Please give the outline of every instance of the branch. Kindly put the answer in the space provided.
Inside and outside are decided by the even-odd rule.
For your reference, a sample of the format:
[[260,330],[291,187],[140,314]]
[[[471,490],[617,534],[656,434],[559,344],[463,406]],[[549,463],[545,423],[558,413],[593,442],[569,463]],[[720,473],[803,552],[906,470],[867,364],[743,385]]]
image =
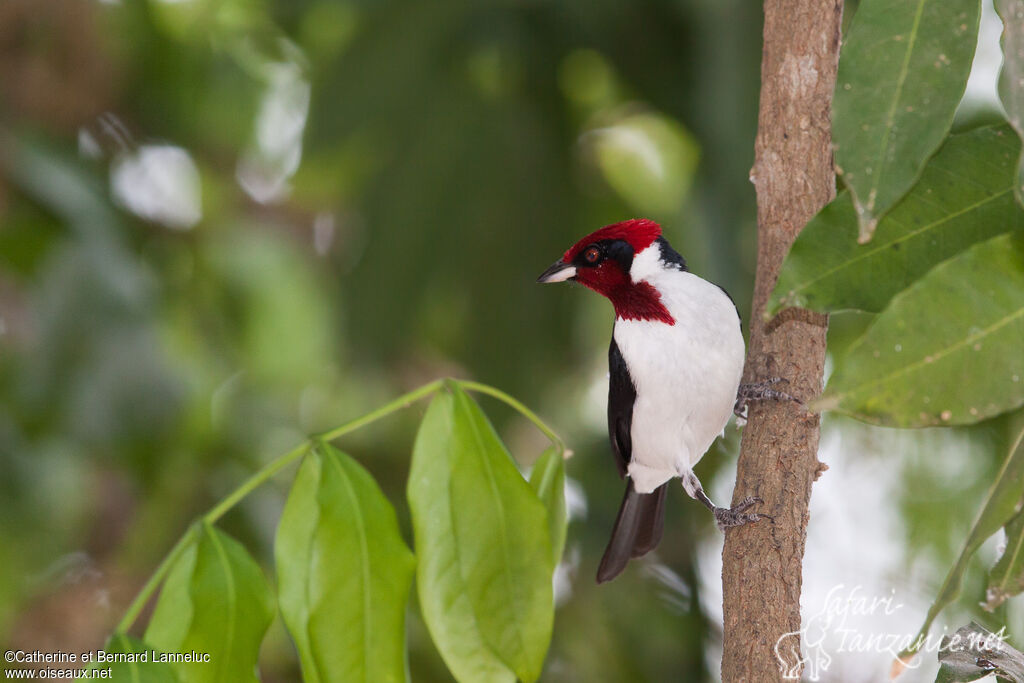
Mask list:
[[[820,394],[825,360],[827,317],[809,311],[791,312],[768,324],[761,316],[787,251],[806,222],[835,196],[830,112],[839,52],[842,0],[766,0],[760,110],[752,179],[757,191],[759,247],[745,382],[779,376],[790,380],[788,391],[805,400]],[[800,631],[800,591],[811,485],[824,468],[817,460],[820,418],[796,403],[774,402],[752,405],[743,435],[733,502],[756,495],[765,501],[759,509],[775,518],[727,531],[723,553],[724,643],[722,681],[783,681],[775,646],[782,634]]]

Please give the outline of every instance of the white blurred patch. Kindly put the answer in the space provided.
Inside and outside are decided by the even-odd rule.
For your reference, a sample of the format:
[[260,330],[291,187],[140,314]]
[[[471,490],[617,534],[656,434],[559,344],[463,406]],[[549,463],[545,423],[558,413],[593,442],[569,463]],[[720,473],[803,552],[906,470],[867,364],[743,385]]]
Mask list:
[[[573,595],[573,583],[576,577],[581,555],[580,549],[577,545],[566,548],[561,562],[557,565],[553,577],[553,586],[554,596],[556,607],[563,604]],[[574,520],[583,520],[587,517],[588,505],[586,495],[580,483],[576,480],[566,476],[564,490],[567,522]]]
[[[828,627],[825,640],[820,642],[832,659],[820,680],[865,683],[884,680],[894,657],[876,645],[891,636],[912,637],[919,629],[946,567],[936,566],[935,558],[908,545],[908,531],[900,503],[908,499],[900,473],[911,458],[926,458],[943,491],[970,488],[982,474],[972,466],[971,442],[963,435],[946,430],[895,430],[827,420],[823,425],[818,457],[830,468],[814,485],[811,499],[801,598],[802,623],[806,628],[830,601],[830,595],[859,596],[870,601],[891,599],[891,609],[851,609],[842,622]],[[715,533],[702,540],[697,553],[701,608],[713,623],[722,623],[722,536]],[[899,680],[903,683],[933,682],[939,666],[934,652],[922,654]],[[730,501],[737,466],[734,459],[716,476],[710,494],[714,501]],[[953,631],[959,616],[952,606],[936,622],[931,631],[934,638]],[[706,655],[713,661],[721,656],[721,642],[711,642]],[[983,562],[991,562],[991,540],[982,551]],[[873,637],[877,639],[870,647],[861,647]],[[922,498],[930,500],[935,494],[927,491]]]
[[596,432],[600,432],[607,429],[607,405],[610,381],[607,364],[597,366],[597,370],[591,375],[583,400],[579,402],[580,410],[579,417],[581,422],[589,429]]
[[555,606],[563,605],[573,594],[573,580],[577,572],[580,559],[580,550],[578,546],[574,546],[565,553],[562,560],[555,569],[553,577],[553,591]]
[[201,218],[201,191],[198,171],[189,154],[182,148],[170,145],[145,145],[132,152],[120,155],[115,161],[111,170],[111,184],[114,197],[117,203],[142,218],[160,223],[171,229],[184,230],[192,228]]
[[582,520],[587,517],[588,509],[588,504],[585,492],[581,484],[576,480],[566,476],[565,481],[565,494],[567,517],[568,520]]
[[102,149],[99,143],[90,131],[85,127],[80,127],[78,134],[78,146],[79,154],[85,158],[93,160],[99,159],[102,155]]
[[310,97],[310,85],[302,76],[300,65],[290,62],[277,62],[264,65],[267,84],[256,123],[256,140],[245,152],[236,167],[236,178],[242,188],[257,202],[267,203],[283,199],[290,191],[289,180],[298,168],[302,154],[302,138],[307,119]]
[[980,20],[978,45],[965,91],[962,106],[972,109],[979,108],[994,108],[1001,111],[1002,107],[999,97],[997,84],[1002,60],[1002,53],[1000,45],[1000,38],[1003,28],[1002,23],[994,8],[992,0],[983,0],[982,5],[982,12]]

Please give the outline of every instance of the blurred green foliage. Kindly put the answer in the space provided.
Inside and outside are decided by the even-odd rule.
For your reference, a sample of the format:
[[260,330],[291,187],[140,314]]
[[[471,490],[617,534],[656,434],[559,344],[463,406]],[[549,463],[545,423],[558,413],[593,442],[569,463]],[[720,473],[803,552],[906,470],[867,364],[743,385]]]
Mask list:
[[[673,506],[662,556],[693,589],[682,612],[664,612],[660,589],[639,571],[600,593],[590,579],[621,493],[588,393],[599,379],[612,317],[602,301],[581,292],[541,290],[532,281],[568,244],[599,225],[637,215],[658,219],[695,270],[725,285],[747,311],[753,260],[753,194],[747,181],[756,119],[760,9],[742,2],[531,3],[159,0],[6,0],[0,7],[0,386],[0,530],[0,631],[11,644],[98,647],[132,594],[191,518],[261,464],[309,434],[355,416],[423,380],[446,374],[477,377],[508,390],[548,416],[578,452],[567,471],[586,492],[587,524],[573,523],[568,544],[581,577],[560,609],[549,667],[559,680],[597,680],[606,675],[659,679],[666,670],[701,679],[706,625],[697,602],[693,540],[706,521],[683,504]],[[345,447],[370,469],[392,502],[401,502],[416,411],[352,437]],[[269,565],[272,524],[284,503],[284,484],[253,496],[224,523]],[[291,680],[299,666],[278,623],[263,648],[263,680]],[[413,613],[410,658],[418,680],[445,680],[444,668]],[[537,453],[537,437],[502,408],[494,415],[517,455]],[[632,628],[655,613],[657,639]],[[79,577],[87,589],[77,603],[68,593]],[[400,523],[409,539],[408,511],[399,503]],[[95,604],[97,585],[109,590],[108,603]],[[83,623],[53,615],[83,611]]]
[[[538,410],[576,450],[566,474],[586,499],[570,503],[567,577],[559,593],[552,646],[542,680],[714,680],[718,663],[706,660],[719,635],[702,606],[696,552],[702,538],[720,542],[704,511],[674,493],[658,558],[599,589],[591,579],[622,494],[603,431],[602,381],[612,313],[604,300],[576,290],[536,288],[534,277],[578,237],[605,223],[639,215],[657,219],[695,272],[726,287],[747,317],[755,253],[754,198],[748,179],[757,115],[761,19],[759,4],[728,0],[641,0],[637,2],[245,0],[5,0],[0,3],[0,468],[0,641],[26,649],[98,649],[134,593],[191,520],[263,463],[312,433],[357,416],[427,379],[454,373],[500,386]],[[937,504],[966,494],[957,476],[930,487],[928,443],[904,461],[906,490],[893,505],[906,513],[912,549],[936,566],[926,580],[939,581],[967,524],[955,505]],[[417,409],[345,439],[344,448],[371,472],[397,510],[405,539],[412,539],[403,494]],[[287,480],[255,492],[222,525],[269,568],[273,531],[287,493]],[[279,618],[260,650],[262,680],[295,680],[300,666]],[[416,610],[409,610],[410,664],[417,681],[449,680]],[[541,438],[504,408],[486,407],[517,457],[540,452]],[[737,450],[733,429],[697,468],[707,484]],[[864,329],[857,316],[836,316],[830,344],[840,349]]]

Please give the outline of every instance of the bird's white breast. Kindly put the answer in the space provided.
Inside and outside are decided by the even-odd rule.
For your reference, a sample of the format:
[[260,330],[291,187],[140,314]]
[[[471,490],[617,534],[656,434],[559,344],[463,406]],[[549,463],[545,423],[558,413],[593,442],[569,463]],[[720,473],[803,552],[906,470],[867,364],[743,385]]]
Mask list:
[[657,289],[676,324],[670,325],[662,322],[616,319],[614,338],[626,363],[637,392],[631,428],[632,456],[629,472],[638,492],[649,492],[672,477],[684,474],[700,459],[726,425],[731,414],[743,369],[745,350],[738,314],[732,301],[720,288],[688,272],[665,268],[659,261],[660,251],[656,243],[635,257],[631,273],[633,281],[646,280]]

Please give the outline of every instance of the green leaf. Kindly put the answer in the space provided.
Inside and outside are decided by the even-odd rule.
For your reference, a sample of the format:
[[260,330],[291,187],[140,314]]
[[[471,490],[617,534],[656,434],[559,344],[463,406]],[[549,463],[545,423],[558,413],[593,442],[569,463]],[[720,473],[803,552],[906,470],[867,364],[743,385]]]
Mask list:
[[682,205],[693,179],[700,155],[700,148],[689,131],[673,118],[650,112],[642,112],[629,115],[589,131],[584,139],[591,145],[598,165],[609,185],[638,212],[645,214],[671,214]]
[[814,404],[816,410],[835,410],[874,424],[904,427],[969,424],[1024,405],[1024,353],[1020,350],[1024,332],[1024,232],[999,236],[979,244],[941,264],[896,297],[838,363],[823,396]]
[[1022,145],[1007,124],[950,136],[936,155],[927,164],[920,180],[903,200],[881,220],[872,243],[863,246],[857,243],[857,219],[849,193],[843,193],[818,213],[800,233],[785,260],[775,288],[765,309],[768,318],[789,305],[831,312],[853,309],[878,313],[895,296],[937,264],[976,243],[1021,225],[1024,214],[1012,199],[1016,161]]
[[563,453],[555,447],[549,447],[535,463],[530,478],[530,483],[547,511],[548,526],[552,545],[553,561],[556,566],[560,562],[564,548],[567,532],[567,514],[565,496],[565,467]]
[[[842,48],[833,107],[833,134],[837,169],[854,198],[861,242],[870,240],[878,220],[913,186],[925,163],[947,134],[966,85],[976,45],[980,13],[980,0],[862,0]],[[797,76],[802,76],[803,63],[794,57],[789,69]]]
[[[995,8],[1002,20],[1003,26],[1002,40],[1003,64],[1000,75],[1000,96],[1010,123],[1018,136],[1024,139],[1024,0],[995,0]],[[1020,156],[1018,163],[1014,186],[1014,192],[1018,203],[1024,206],[1024,156]]]
[[108,641],[105,647],[105,652],[111,655],[127,655],[130,661],[95,662],[86,668],[93,670],[98,669],[103,670],[110,668],[110,675],[108,679],[117,683],[177,683],[178,679],[170,665],[160,661],[153,661],[153,648],[142,641],[122,633],[115,633]]
[[405,615],[415,564],[414,557],[401,538],[395,512],[370,474],[350,457],[323,443],[302,462],[283,512],[276,537],[275,553],[279,579],[279,601],[284,620],[297,646],[305,682],[350,681],[382,682],[407,680],[405,649]]
[[417,435],[408,486],[417,557],[417,587],[424,620],[446,664],[458,681],[535,681],[539,676],[550,640],[553,619],[552,552],[544,506],[520,474],[494,430],[476,403],[457,385],[449,381],[431,402]]
[[260,568],[239,542],[204,522],[196,531],[196,540],[184,551],[169,572],[145,636],[146,642],[171,655],[195,653],[209,655],[209,662],[176,662],[171,665],[184,683],[228,681],[257,681],[255,672],[260,643],[275,614],[274,598]]
[[1024,410],[1001,417],[992,423],[996,435],[995,448],[1007,454],[1003,464],[985,498],[959,555],[947,575],[933,603],[929,609],[925,621],[914,640],[919,645],[900,653],[899,658],[908,662],[910,656],[919,649],[934,620],[943,609],[959,596],[963,578],[969,562],[983,542],[999,530],[1016,512],[1016,507],[1024,490],[1024,448],[1021,443],[1024,438]]

